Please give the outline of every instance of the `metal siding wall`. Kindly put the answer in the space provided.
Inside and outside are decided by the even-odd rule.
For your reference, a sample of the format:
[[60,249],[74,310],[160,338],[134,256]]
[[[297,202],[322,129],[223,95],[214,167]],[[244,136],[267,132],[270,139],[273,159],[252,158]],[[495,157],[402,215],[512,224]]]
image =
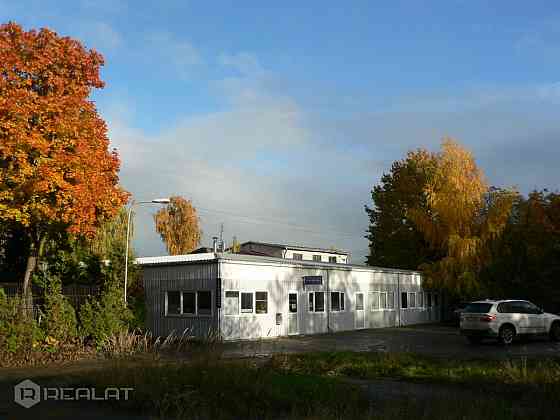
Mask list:
[[[143,268],[143,274],[146,300],[147,320],[147,326],[154,336],[166,336],[171,333],[181,334],[187,329],[197,336],[205,336],[209,331],[218,329],[216,301],[216,280],[218,272],[216,262],[187,265],[161,266],[148,266]],[[174,290],[181,291],[212,290],[212,301],[213,315],[208,317],[165,316],[165,292]]]
[[[356,325],[355,294],[359,292],[364,293],[364,312],[366,329],[399,326],[399,312],[401,326],[439,320],[439,308],[370,311],[369,291],[392,291],[395,295],[395,306],[400,305],[400,296],[398,285],[400,275],[400,292],[421,292],[421,277],[416,274],[389,272],[378,272],[330,268],[294,267],[287,265],[263,265],[224,260],[220,262],[222,283],[221,294],[222,308],[215,308],[216,279],[219,271],[217,262],[184,265],[144,267],[147,311],[147,325],[155,335],[166,335],[173,331],[180,334],[187,328],[192,328],[197,335],[206,333],[211,329],[218,329],[218,315],[223,339],[253,339],[288,335],[288,292],[295,291],[298,295],[298,334],[327,333],[327,316],[331,331],[354,330]],[[213,316],[209,318],[164,317],[165,294],[166,290],[213,290]],[[259,291],[268,291],[268,314],[240,314],[236,316],[224,316],[223,304],[227,290],[254,292]],[[308,313],[308,291],[327,291],[327,274],[329,277],[330,291],[340,291],[345,293],[345,311],[326,313],[330,306],[330,296],[325,292],[325,313]],[[304,286],[302,277],[318,275],[323,276],[323,285]],[[281,325],[276,325],[276,313],[282,314]]]

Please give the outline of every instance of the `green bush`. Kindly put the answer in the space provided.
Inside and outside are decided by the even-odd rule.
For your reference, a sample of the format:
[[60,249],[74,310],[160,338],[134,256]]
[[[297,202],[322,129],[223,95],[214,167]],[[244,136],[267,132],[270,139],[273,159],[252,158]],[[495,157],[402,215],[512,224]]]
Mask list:
[[2,288],[0,288],[0,353],[8,353],[12,354],[19,353],[25,353],[31,351],[37,344],[43,340],[45,335],[32,315],[25,312],[23,308],[23,299],[18,296],[11,298],[7,296]]
[[131,311],[123,305],[122,290],[115,286],[108,286],[99,299],[93,299],[88,301],[81,307],[79,315],[81,327],[79,333],[83,336],[92,338],[98,348],[102,348],[110,337],[128,329],[129,325],[133,318]]
[[54,277],[49,280],[45,295],[45,313],[42,324],[46,335],[60,341],[65,341],[77,337],[77,322],[75,310],[62,293],[62,288],[60,280]]

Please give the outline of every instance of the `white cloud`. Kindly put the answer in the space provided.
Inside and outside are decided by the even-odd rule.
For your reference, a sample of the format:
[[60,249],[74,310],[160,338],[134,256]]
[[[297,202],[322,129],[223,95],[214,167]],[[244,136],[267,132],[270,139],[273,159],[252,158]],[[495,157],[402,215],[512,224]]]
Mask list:
[[184,79],[188,79],[195,75],[205,66],[205,62],[198,49],[194,47],[190,41],[176,38],[168,32],[155,32],[149,34],[144,41],[148,44],[141,49],[144,51],[148,48],[153,52],[150,61],[157,60],[164,64],[168,64]]
[[122,46],[124,41],[120,33],[107,23],[105,22],[83,22],[78,27],[76,35],[79,39],[83,40],[89,48],[93,48],[103,53],[107,53],[112,52]]

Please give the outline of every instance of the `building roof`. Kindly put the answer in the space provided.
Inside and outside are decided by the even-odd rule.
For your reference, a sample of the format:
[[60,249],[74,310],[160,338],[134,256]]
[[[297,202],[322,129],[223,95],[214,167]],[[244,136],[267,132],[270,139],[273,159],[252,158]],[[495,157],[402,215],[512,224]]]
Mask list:
[[141,266],[162,266],[192,264],[222,260],[229,261],[233,261],[259,264],[284,265],[311,268],[327,268],[347,271],[358,270],[377,272],[388,272],[414,274],[420,274],[420,271],[369,266],[364,265],[317,262],[309,260],[296,260],[273,257],[241,254],[229,253],[215,253],[190,254],[186,255],[166,256],[136,258],[135,263]]
[[207,247],[200,247],[190,252],[190,254],[194,254],[207,253],[213,252],[213,248]]
[[314,252],[318,252],[342,255],[348,256],[350,252],[347,252],[335,249],[331,249],[312,247],[303,246],[295,245],[279,244],[269,243],[254,241],[247,241],[240,245],[243,246],[249,244],[261,245],[266,246],[284,249],[296,250],[303,251]]

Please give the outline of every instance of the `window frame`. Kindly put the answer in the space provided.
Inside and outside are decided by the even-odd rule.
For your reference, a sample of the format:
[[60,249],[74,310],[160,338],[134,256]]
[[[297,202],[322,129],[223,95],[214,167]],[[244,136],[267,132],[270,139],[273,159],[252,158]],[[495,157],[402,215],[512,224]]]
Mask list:
[[[329,311],[337,313],[346,311],[345,298],[345,292],[336,290],[334,291],[330,291],[329,294],[330,299],[329,300]],[[338,294],[338,305],[339,309],[337,310],[333,310],[332,306],[332,302],[333,294]]]
[[[410,308],[408,300],[408,292],[401,292],[400,301],[400,309],[408,309]],[[405,299],[402,298],[404,297]]]
[[[214,295],[213,290],[207,289],[194,290],[190,289],[184,290],[165,290],[165,301],[164,303],[165,317],[182,317],[186,318],[191,317],[202,317],[206,318],[214,316]],[[210,314],[200,314],[198,310],[198,292],[210,292]],[[194,304],[195,308],[195,313],[183,313],[183,293],[194,293],[195,300]],[[169,292],[174,292],[179,293],[180,298],[179,303],[179,313],[169,313]]]
[[[165,299],[164,306],[165,316],[169,316],[173,317],[182,316],[182,291],[180,290],[166,290],[165,293]],[[179,306],[178,304],[179,313],[169,313],[169,293],[178,293],[179,295]]]
[[[209,317],[213,316],[214,310],[212,290],[196,290],[195,293],[195,300],[196,316],[203,317]],[[208,314],[200,314],[199,311],[199,293],[204,293],[207,292],[210,294],[209,308],[210,306],[210,313]]]
[[[356,292],[355,295],[355,311],[364,311],[365,313],[366,302],[365,293],[363,292]],[[360,310],[358,307],[358,295],[361,295],[362,297],[362,306]]]
[[[238,290],[225,290],[224,293],[224,316],[240,316],[241,314],[240,310],[241,306],[241,292]],[[226,313],[226,302],[228,298],[227,295],[229,293],[237,293],[237,313],[235,314],[230,314]]]
[[[240,293],[240,302],[239,300],[240,308],[240,315],[253,315],[255,312],[255,300],[254,291],[246,291],[241,290]],[[251,309],[250,311],[246,309],[244,310],[242,309],[243,303],[243,295],[250,295],[251,297]]]
[[[370,299],[370,302],[368,306],[370,312],[387,311],[395,311],[395,305],[394,301],[395,291],[386,291],[374,290],[368,292],[368,299]],[[374,294],[377,294],[377,299],[378,306],[375,310],[371,307],[374,300],[372,298]],[[382,299],[382,295],[384,295],[385,302],[385,306],[381,306]],[[393,298],[390,300],[389,295]],[[389,302],[391,302],[390,308],[389,306]]]
[[[377,312],[381,310],[380,305],[380,291],[379,291],[373,290],[375,291],[369,291],[368,294],[369,305],[368,305],[370,313],[371,312]],[[377,308],[373,308],[372,306],[375,301],[377,301]],[[377,295],[377,299],[374,298],[374,295]]]
[[[198,302],[197,293],[198,292],[189,290],[190,291],[181,291],[181,296],[180,300],[181,304],[181,315],[186,316],[196,316],[197,314],[198,308],[197,304]],[[194,312],[190,312],[186,313],[184,311],[184,295],[187,294],[192,294],[194,298],[193,305]]]
[[[308,313],[324,313],[326,312],[325,297],[325,293],[327,292],[321,291],[309,291],[308,294],[308,298],[307,307]],[[318,294],[322,294],[323,296],[323,310],[319,311],[316,310],[316,295]],[[310,298],[312,295],[312,302]],[[311,309],[311,302],[313,307]]]
[[[408,305],[408,309],[415,309],[417,308],[416,297],[416,292],[408,292],[408,296],[407,301]],[[412,296],[412,300],[411,298]]]
[[[386,310],[392,311],[396,310],[395,299],[395,292],[393,291],[387,291],[385,292],[387,295],[387,306]],[[391,302],[390,308],[389,306],[389,302]],[[389,296],[391,296],[391,299],[389,299]]]
[[423,309],[425,308],[424,303],[424,293],[422,292],[417,292],[416,300],[417,308]]
[[[268,302],[268,291],[255,291],[254,294],[254,314],[257,315],[266,315],[269,313],[268,310],[269,307]],[[257,293],[264,293],[266,294],[266,298],[265,300],[261,299],[258,300],[259,302],[263,302],[263,300],[266,304],[266,311],[264,312],[257,312],[257,297]]]

